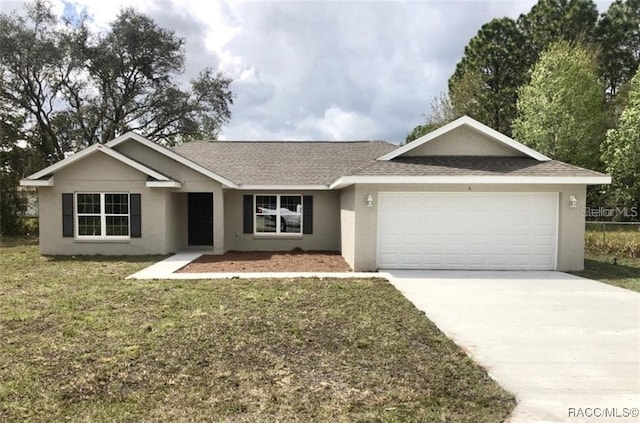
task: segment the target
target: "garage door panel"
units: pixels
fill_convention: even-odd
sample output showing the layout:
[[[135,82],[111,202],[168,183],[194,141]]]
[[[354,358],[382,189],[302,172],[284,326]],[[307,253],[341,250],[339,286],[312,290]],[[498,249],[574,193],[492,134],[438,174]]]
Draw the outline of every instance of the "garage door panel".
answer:
[[[379,197],[378,224],[378,267],[383,268],[474,269],[554,269],[557,237],[557,193],[381,193]]]
[[[541,246],[550,247],[554,245],[555,241],[555,237],[552,235],[535,235],[531,238],[533,238],[533,242],[535,246]]]

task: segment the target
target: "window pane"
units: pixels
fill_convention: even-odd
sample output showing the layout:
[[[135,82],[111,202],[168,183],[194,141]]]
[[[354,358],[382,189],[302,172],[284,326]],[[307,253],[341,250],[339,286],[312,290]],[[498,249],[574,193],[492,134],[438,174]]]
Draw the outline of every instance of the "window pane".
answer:
[[[301,213],[302,207],[302,200],[301,196],[281,196],[281,209],[287,209],[287,211],[297,213]]]
[[[129,236],[129,216],[106,216],[106,236]]]
[[[101,220],[99,216],[78,216],[78,235],[93,236],[101,236]]]
[[[274,214],[278,211],[276,209],[277,207],[277,196],[256,196],[256,213],[267,214]]]
[[[128,194],[105,194],[105,214],[128,214],[128,205],[129,201]]]
[[[82,214],[100,214],[100,194],[77,194],[77,213]]]
[[[273,215],[256,215],[256,230],[255,228],[256,233],[276,233],[276,220],[277,216]]]
[[[280,201],[280,232],[285,233],[301,233],[301,228],[302,196],[281,196]]]

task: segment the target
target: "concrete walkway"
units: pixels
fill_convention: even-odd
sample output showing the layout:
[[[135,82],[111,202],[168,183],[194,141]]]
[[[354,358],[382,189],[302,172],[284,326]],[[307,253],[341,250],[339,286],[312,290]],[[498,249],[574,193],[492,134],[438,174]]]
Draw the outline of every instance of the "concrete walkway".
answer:
[[[369,278],[373,277],[386,278],[388,275],[375,272],[258,272],[252,273],[248,272],[210,273],[175,273],[180,269],[199,257],[204,254],[202,251],[187,251],[180,252],[127,277],[127,279],[178,279],[182,280],[207,279],[253,278],[306,278],[310,277],[329,278]]]
[[[443,331],[489,372],[504,388],[516,395],[518,404],[509,422],[609,422],[640,421],[637,415],[640,402],[640,294],[620,288],[558,272],[483,272],[461,271],[389,271],[389,278],[392,284]]]
[[[200,257],[204,253],[195,251],[191,252],[180,252],[152,265],[147,267],[140,271],[127,277],[127,279],[164,279],[175,272],[188,264],[192,261]]]

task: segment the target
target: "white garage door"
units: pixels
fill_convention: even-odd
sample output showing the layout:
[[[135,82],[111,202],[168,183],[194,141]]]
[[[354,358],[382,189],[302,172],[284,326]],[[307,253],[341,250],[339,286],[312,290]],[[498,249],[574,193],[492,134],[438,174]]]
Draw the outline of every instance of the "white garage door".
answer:
[[[558,199],[557,193],[380,193],[378,200],[378,234],[377,253],[378,269],[488,269],[511,270],[555,270],[556,258]]]

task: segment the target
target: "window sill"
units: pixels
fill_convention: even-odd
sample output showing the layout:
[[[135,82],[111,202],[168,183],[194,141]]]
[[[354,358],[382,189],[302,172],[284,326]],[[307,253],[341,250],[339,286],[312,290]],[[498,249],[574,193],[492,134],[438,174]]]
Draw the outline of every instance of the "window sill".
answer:
[[[253,235],[254,239],[302,239],[304,234],[300,233],[286,233],[282,234],[272,233],[254,233]]]
[[[89,238],[81,237],[75,237],[73,242],[80,243],[130,243],[130,237],[110,237],[106,238],[102,237]]]

